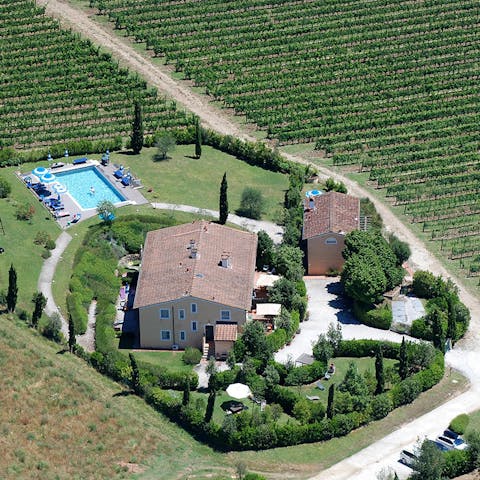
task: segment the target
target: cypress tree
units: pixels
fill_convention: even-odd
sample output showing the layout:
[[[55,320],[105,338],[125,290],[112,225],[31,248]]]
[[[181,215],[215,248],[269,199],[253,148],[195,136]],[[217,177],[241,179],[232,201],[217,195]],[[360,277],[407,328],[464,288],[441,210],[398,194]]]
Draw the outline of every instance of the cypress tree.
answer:
[[[433,346],[437,349],[444,351],[444,344],[445,340],[444,335],[441,319],[440,312],[435,308],[430,315],[432,332],[432,338]]]
[[[198,160],[201,156],[202,150],[202,134],[201,127],[197,116],[195,124],[195,156]]]
[[[212,390],[209,395],[206,410],[205,417],[204,419],[205,423],[209,423],[211,421],[213,414],[215,402],[216,393]]]
[[[327,418],[331,419],[333,417],[334,413],[334,402],[335,384],[332,383],[329,388],[328,394],[327,413],[326,411],[327,417]]]
[[[385,379],[383,359],[383,353],[380,345],[376,352],[375,365],[376,381],[377,381],[375,394],[379,394],[383,393],[385,386]]]
[[[457,322],[456,317],[456,313],[455,306],[451,294],[448,299],[448,313],[447,338],[451,339],[453,345],[455,341],[456,337]]]
[[[72,318],[70,314],[69,316],[68,323],[68,334],[69,332],[68,344],[70,353],[72,353],[76,344],[75,329],[74,323]]]
[[[185,406],[188,405],[188,404],[190,400],[190,378],[187,376],[184,387],[182,404]]]
[[[7,295],[6,299],[7,303],[7,310],[10,312],[14,312],[16,306],[18,294],[17,277],[16,271],[12,263],[9,272],[9,281]]]
[[[34,304],[34,310],[32,314],[32,325],[35,329],[38,325],[38,323],[42,315],[42,313],[47,301],[45,297],[41,292],[38,292],[33,295],[32,301]]]
[[[407,348],[406,344],[405,339],[406,338],[402,337],[402,342],[400,347],[399,358],[399,374],[401,379],[403,380],[407,377],[408,373],[408,363]]]
[[[227,182],[226,171],[223,176],[220,189],[219,206],[219,222],[222,226],[226,223],[228,216],[228,199],[227,194],[228,184]]]
[[[140,103],[137,99],[134,104],[134,118],[132,123],[131,146],[134,154],[139,154],[143,146],[144,136],[143,129],[142,108]]]
[[[129,356],[132,372],[132,377],[131,375],[132,383],[132,387],[135,393],[138,395],[140,394],[140,377],[138,365],[133,353],[129,352]]]

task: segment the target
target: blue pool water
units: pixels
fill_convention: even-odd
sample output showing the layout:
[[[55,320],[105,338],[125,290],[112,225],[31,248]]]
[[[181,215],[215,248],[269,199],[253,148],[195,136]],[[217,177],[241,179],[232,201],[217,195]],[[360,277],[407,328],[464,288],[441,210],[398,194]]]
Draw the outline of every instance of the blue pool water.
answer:
[[[103,200],[107,200],[115,204],[126,200],[95,167],[88,167],[86,168],[76,169],[71,171],[55,173],[55,176],[59,183],[65,186],[68,192],[83,210],[96,208],[98,203]],[[91,192],[91,187],[93,187],[94,193]]]

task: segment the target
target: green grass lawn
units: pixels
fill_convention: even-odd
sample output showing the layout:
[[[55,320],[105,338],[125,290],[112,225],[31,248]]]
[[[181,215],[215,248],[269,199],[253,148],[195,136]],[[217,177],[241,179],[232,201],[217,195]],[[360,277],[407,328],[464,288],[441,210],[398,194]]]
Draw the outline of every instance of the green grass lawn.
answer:
[[[135,351],[135,358],[141,361],[164,367],[169,370],[180,372],[187,372],[191,371],[193,367],[184,363],[182,360],[182,356],[183,352],[165,351],[146,352],[140,351]],[[121,349],[121,351],[127,354],[128,350]]]
[[[38,231],[47,232],[54,241],[60,233],[60,229],[50,214],[41,204],[38,200],[15,175],[17,167],[1,168],[0,176],[6,179],[11,185],[12,191],[8,199],[0,199],[0,217],[4,232],[0,227],[0,246],[6,250],[0,256],[0,291],[6,291],[8,287],[8,271],[12,263],[17,273],[18,297],[17,307],[30,311],[34,309],[31,302],[32,296],[37,290],[37,283],[43,260],[41,255],[45,247],[34,244],[34,239]],[[18,206],[24,204],[29,204],[36,210],[31,220],[27,221],[16,219],[16,213]]]
[[[288,177],[284,174],[272,172],[258,167],[252,166],[232,156],[207,146],[202,146],[202,157],[198,159],[190,158],[194,153],[194,145],[178,145],[168,160],[156,162],[152,159],[156,152],[156,148],[144,148],[138,156],[125,153],[112,153],[110,158],[113,163],[121,164],[130,169],[135,176],[140,178],[145,188],[141,191],[149,201],[191,205],[201,208],[219,210],[219,191],[223,173],[227,172],[229,211],[233,212],[239,207],[242,192],[246,185],[261,190],[265,198],[265,211],[263,218],[271,220],[279,220],[283,202],[284,192],[288,187]],[[92,155],[92,158],[100,159],[100,155]]]

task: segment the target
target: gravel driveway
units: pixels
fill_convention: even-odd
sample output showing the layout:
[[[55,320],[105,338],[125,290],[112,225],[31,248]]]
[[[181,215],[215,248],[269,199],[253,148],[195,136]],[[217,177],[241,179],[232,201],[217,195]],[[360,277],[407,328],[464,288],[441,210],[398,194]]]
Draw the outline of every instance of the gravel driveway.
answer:
[[[275,360],[284,363],[290,358],[294,360],[303,353],[312,354],[312,342],[316,341],[320,333],[325,333],[330,323],[340,322],[344,339],[377,339],[401,342],[403,336],[392,331],[381,330],[366,326],[357,321],[350,312],[346,300],[339,295],[340,289],[339,278],[305,277],[304,279],[307,289],[308,300],[309,320],[301,324],[301,333],[297,334],[290,345],[286,346],[275,354]],[[412,337],[404,336],[409,340],[416,341]]]

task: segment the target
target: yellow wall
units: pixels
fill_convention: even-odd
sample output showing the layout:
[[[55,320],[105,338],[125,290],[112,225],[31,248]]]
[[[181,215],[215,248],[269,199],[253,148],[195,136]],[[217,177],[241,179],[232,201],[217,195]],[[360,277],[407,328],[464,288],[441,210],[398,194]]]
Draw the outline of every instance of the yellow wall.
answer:
[[[217,358],[228,355],[228,354],[233,347],[233,341],[215,341],[215,354],[216,358]]]
[[[242,325],[246,319],[246,314],[245,310],[226,306],[221,304],[192,297],[184,297],[177,300],[139,308],[139,318],[140,344],[141,348],[162,349],[171,349],[174,344],[178,345],[181,350],[188,346],[202,349],[202,340],[205,330],[205,325],[215,325],[217,321],[222,321],[220,314],[221,310],[230,310],[230,322]],[[161,340],[161,330],[170,330],[170,340]],[[166,319],[160,319],[160,309],[168,309],[170,318]],[[191,303],[197,303],[197,313],[191,313]],[[179,313],[181,309],[185,310],[185,320],[179,320]],[[186,341],[180,341],[180,331],[186,331]],[[197,321],[197,331],[193,332],[191,326],[191,321]]]
[[[344,247],[344,235],[332,233],[325,234],[313,237],[307,240],[308,275],[324,275],[330,270],[340,270],[343,268],[344,260],[341,253]],[[330,245],[325,243],[329,238],[334,238],[338,241],[336,245]]]

